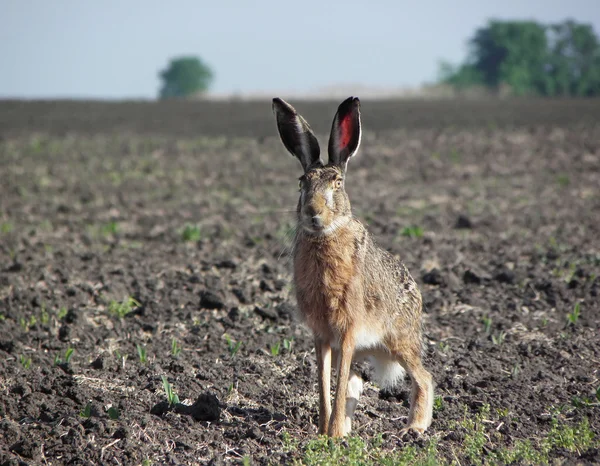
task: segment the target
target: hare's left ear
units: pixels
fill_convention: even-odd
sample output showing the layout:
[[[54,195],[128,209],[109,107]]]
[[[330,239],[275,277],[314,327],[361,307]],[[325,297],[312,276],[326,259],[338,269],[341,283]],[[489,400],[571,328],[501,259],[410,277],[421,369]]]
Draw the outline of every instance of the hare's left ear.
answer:
[[[345,172],[347,163],[350,158],[355,155],[360,144],[361,136],[360,107],[360,100],[356,97],[350,97],[341,103],[334,118],[332,126],[328,149],[329,155],[329,163],[338,166]]]

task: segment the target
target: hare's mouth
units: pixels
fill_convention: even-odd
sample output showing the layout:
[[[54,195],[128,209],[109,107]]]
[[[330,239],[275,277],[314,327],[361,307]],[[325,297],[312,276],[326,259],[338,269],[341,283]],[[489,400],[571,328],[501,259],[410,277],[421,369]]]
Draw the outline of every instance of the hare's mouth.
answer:
[[[327,225],[322,222],[321,219],[314,219],[320,216],[316,216],[311,218],[305,218],[302,224],[303,229],[308,233],[312,235],[319,236],[327,236],[332,234],[341,228],[347,225],[351,218],[350,216],[345,216],[336,218]]]

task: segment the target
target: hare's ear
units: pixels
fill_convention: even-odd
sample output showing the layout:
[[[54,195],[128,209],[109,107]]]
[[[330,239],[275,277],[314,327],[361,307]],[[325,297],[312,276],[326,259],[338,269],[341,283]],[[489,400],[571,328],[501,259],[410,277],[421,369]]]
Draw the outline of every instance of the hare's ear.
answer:
[[[275,114],[279,133],[282,141],[287,150],[300,161],[306,173],[310,166],[320,161],[320,148],[318,142],[309,125],[296,111],[290,104],[279,98],[273,98],[273,110]]]
[[[356,97],[350,97],[341,103],[334,118],[332,126],[328,149],[329,155],[329,163],[340,167],[344,172],[348,161],[357,151],[360,144],[361,136],[360,107],[360,100]]]

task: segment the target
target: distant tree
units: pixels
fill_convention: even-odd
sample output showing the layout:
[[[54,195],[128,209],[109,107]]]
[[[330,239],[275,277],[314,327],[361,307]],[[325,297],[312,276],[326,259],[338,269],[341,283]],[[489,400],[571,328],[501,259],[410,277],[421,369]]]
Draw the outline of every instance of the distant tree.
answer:
[[[600,43],[591,26],[568,21],[555,25],[547,26],[531,21],[505,21],[491,20],[485,27],[479,28],[469,42],[470,49],[468,57],[462,65],[455,67],[446,63],[440,67],[441,82],[460,88],[483,84],[492,89],[498,89],[502,86],[508,86],[513,94],[518,95],[538,94],[543,95],[568,95],[587,96],[600,95]]]
[[[563,95],[586,96],[600,95],[600,43],[591,26],[584,24],[578,24],[571,20],[567,20],[562,23],[553,25],[548,28],[550,47],[550,58],[548,62],[547,70],[550,77],[550,87],[547,93],[553,95]]]
[[[161,99],[180,97],[184,97],[205,92],[209,89],[214,76],[212,71],[209,66],[204,63],[198,57],[180,57],[171,60],[166,69],[160,71],[159,76],[163,82],[160,91],[159,95]]]

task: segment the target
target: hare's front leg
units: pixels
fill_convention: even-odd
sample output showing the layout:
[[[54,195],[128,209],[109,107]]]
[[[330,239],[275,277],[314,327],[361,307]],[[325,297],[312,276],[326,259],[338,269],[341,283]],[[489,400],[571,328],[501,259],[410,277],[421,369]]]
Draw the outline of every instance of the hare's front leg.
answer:
[[[316,337],[315,344],[318,368],[319,402],[319,428],[318,433],[324,435],[328,434],[328,426],[330,421],[331,411],[331,348],[330,344],[324,342]]]
[[[346,426],[346,400],[350,374],[350,369],[355,347],[354,338],[351,332],[347,332],[341,336],[338,364],[338,374],[336,390],[332,416],[330,420],[329,429],[329,435],[332,437],[343,437],[346,433],[345,424]]]

